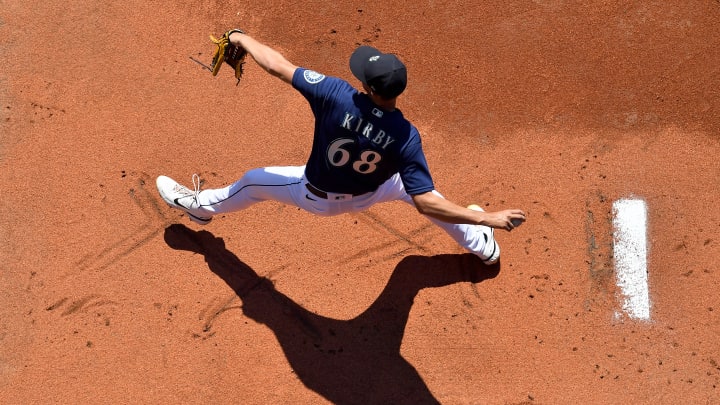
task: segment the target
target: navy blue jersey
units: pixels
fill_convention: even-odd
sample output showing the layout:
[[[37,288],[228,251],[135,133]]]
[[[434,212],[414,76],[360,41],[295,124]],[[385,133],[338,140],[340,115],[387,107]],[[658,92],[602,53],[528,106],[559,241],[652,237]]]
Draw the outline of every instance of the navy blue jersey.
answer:
[[[400,110],[384,111],[377,107],[366,94],[361,93],[344,80],[328,76],[299,67],[294,73],[292,84],[308,101],[315,117],[314,139],[310,156],[306,165],[306,177],[311,184],[327,192],[351,194],[360,194],[376,190],[379,186],[396,173],[400,173],[406,192],[412,196],[434,190],[434,186],[423,151],[418,131],[402,114]]]

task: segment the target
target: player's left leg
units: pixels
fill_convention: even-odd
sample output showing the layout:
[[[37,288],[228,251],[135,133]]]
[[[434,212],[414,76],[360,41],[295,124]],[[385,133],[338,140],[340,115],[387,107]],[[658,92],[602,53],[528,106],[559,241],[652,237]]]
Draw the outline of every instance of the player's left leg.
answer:
[[[442,229],[454,240],[461,246],[481,258],[485,264],[491,265],[499,261],[500,249],[494,238],[494,231],[492,228],[485,226],[465,224],[453,224],[441,221],[431,217],[425,216],[430,221]],[[408,196],[402,200],[415,207],[411,197]],[[437,195],[444,198],[438,191],[432,191]]]
[[[492,264],[498,261],[500,252],[499,246],[494,238],[494,231],[491,227],[463,224],[451,224],[426,216],[430,221],[442,229],[461,246],[480,257],[487,264]],[[412,198],[406,193],[399,175],[395,175],[381,186],[376,192],[369,205],[382,202],[401,200],[415,207]],[[437,195],[444,198],[438,191],[432,191]]]
[[[284,203],[294,205],[300,200],[301,189],[304,189],[304,166],[288,166],[286,167],[269,167],[250,170],[234,183],[224,188],[200,190],[200,179],[198,175],[193,175],[193,189],[184,186],[167,176],[159,176],[156,182],[159,193],[168,205],[186,212],[191,220],[203,225],[209,223],[214,215],[242,210],[253,204],[267,200],[273,200]]]
[[[191,220],[202,225],[208,224],[212,219],[212,214],[201,208],[198,202],[198,196],[200,192],[200,177],[194,174],[192,178],[193,186],[192,190],[180,184],[174,180],[166,176],[159,176],[156,181],[156,185],[160,195],[169,206],[185,211]]]

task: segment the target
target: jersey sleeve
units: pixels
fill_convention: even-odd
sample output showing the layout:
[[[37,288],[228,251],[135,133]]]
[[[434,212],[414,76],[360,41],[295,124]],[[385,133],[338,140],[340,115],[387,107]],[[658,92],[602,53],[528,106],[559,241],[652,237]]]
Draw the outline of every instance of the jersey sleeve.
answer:
[[[399,172],[406,191],[410,195],[416,195],[425,193],[434,190],[434,185],[419,137],[412,142],[408,144],[403,153],[405,163]]]

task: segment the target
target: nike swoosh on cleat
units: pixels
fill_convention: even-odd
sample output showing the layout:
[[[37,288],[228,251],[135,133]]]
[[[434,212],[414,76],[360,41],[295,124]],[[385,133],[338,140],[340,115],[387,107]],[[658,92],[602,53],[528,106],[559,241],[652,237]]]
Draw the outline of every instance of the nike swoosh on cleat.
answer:
[[[181,197],[174,199],[174,203],[178,206],[182,208],[186,213],[188,215],[201,221],[205,221],[209,222],[212,218],[201,217],[190,213],[188,208],[181,204],[180,205],[179,199],[182,198],[186,198],[184,197]]]
[[[179,206],[184,208],[186,209],[188,208],[181,204],[180,204],[179,200],[180,198],[176,198],[175,200],[174,198],[174,203]],[[181,197],[181,198],[185,198],[186,197]]]

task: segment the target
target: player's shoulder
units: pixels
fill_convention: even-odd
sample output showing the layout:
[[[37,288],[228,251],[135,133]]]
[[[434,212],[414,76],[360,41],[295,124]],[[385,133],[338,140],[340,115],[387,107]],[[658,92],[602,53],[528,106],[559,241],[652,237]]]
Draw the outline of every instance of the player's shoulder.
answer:
[[[309,84],[314,85],[318,84],[328,77],[324,74],[311,69],[303,68],[299,68],[296,72],[296,76],[299,76],[298,79],[302,80]]]
[[[341,86],[345,85],[349,86],[349,83],[339,78],[323,74],[323,73],[311,69],[299,67],[295,72],[293,79],[293,84],[297,87],[320,86]]]

